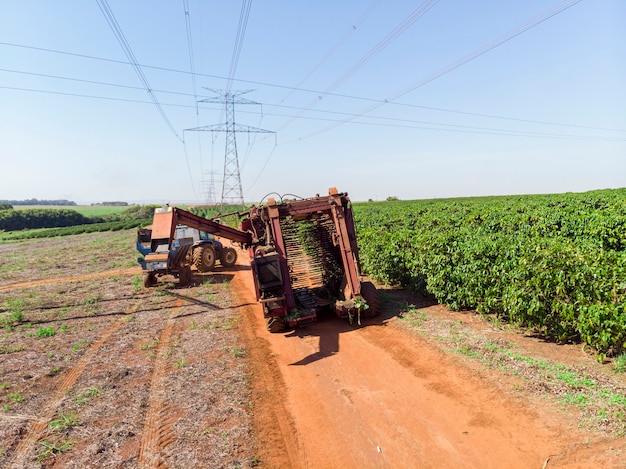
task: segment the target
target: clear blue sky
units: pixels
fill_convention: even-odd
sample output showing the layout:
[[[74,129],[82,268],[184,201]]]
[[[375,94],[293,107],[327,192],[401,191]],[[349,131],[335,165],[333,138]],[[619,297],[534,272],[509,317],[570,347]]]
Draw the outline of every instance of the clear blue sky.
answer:
[[[218,1],[109,0],[108,4],[162,109],[162,116],[120,47],[97,1],[3,1],[0,23],[0,199],[70,199],[80,203],[120,200],[132,202],[203,202],[213,170],[219,197],[224,160],[224,135],[183,130],[221,123],[226,118],[220,105],[202,103],[196,112],[195,101],[215,95],[203,88],[226,89],[232,76],[231,90],[253,90],[243,96],[261,104],[236,106],[236,123],[276,131],[276,134],[237,134],[237,144],[245,200],[258,202],[267,192],[290,193],[308,197],[334,186],[350,193],[353,200],[382,199],[392,195],[404,199],[528,193],[554,193],[626,186],[626,2],[619,0],[583,0],[525,31],[522,25],[568,3],[558,0],[338,1],[251,1],[247,21],[242,21],[242,2]],[[195,80],[191,79],[190,44],[193,49]],[[191,42],[187,38],[185,4],[188,8]]]

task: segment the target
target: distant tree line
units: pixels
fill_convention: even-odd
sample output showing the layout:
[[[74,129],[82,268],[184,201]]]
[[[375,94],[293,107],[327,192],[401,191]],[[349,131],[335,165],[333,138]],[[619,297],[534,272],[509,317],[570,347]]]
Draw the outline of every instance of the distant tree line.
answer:
[[[43,228],[61,227],[92,223],[91,219],[73,210],[65,209],[30,209],[26,210],[6,210],[0,211],[0,230],[8,231],[28,229]]]
[[[56,200],[41,200],[34,198],[30,199],[20,200],[0,200],[0,204],[19,205],[46,205],[69,206],[77,206],[76,202],[64,199]]]
[[[15,210],[0,210],[0,231],[9,231],[26,230],[44,228],[55,228],[82,225],[119,222],[123,222],[132,224],[137,221],[143,222],[152,218],[156,205],[137,206],[131,206],[119,213],[97,216],[85,216],[74,210],[68,209],[54,209],[50,208]]]
[[[4,241],[54,237],[59,236],[65,236],[86,233],[127,230],[144,226],[149,223],[152,219],[145,219],[143,220],[138,220],[116,221],[99,223],[85,224],[81,225],[33,230],[25,230],[6,232],[4,233],[0,231],[0,241]]]
[[[113,202],[109,202],[93,203],[90,205],[94,206],[126,206],[130,205],[126,202],[120,201],[111,201]]]

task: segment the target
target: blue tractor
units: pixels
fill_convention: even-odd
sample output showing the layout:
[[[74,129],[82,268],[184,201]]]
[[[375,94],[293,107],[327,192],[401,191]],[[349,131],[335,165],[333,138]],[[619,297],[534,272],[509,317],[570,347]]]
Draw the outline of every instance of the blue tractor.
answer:
[[[165,237],[161,234],[157,237],[153,236],[155,229],[159,232],[159,227],[147,228],[138,230],[136,246],[142,256],[137,259],[142,268],[144,286],[148,287],[156,284],[158,276],[167,275],[172,275],[178,278],[180,285],[188,285],[191,279],[191,266],[195,267],[200,272],[208,272],[214,270],[217,260],[224,267],[232,267],[237,262],[237,253],[234,248],[225,246],[211,234],[185,225],[177,224],[174,231]],[[155,215],[161,210],[165,211],[168,209],[157,209]],[[155,220],[159,219],[155,216]]]

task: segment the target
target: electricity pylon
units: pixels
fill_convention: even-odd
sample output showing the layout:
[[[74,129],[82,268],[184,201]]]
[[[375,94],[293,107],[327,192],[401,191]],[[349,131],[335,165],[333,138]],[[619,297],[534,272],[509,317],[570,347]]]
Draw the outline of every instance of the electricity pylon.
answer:
[[[217,205],[217,200],[216,193],[215,189],[216,183],[215,177],[217,173],[216,171],[209,171],[204,173],[205,177],[202,182],[203,193],[205,196],[205,203],[210,206],[214,206]],[[208,174],[208,178],[206,177]]]
[[[187,131],[195,131],[222,132],[226,133],[224,167],[221,198],[221,210],[226,205],[240,205],[244,208],[244,201],[237,150],[236,133],[240,132],[257,133],[275,133],[271,131],[254,127],[236,124],[235,119],[235,104],[261,104],[238,96],[240,96],[253,90],[238,91],[218,90],[206,88],[219,96],[198,101],[204,103],[209,103],[224,104],[226,117],[226,122],[224,123],[200,127],[185,129]]]

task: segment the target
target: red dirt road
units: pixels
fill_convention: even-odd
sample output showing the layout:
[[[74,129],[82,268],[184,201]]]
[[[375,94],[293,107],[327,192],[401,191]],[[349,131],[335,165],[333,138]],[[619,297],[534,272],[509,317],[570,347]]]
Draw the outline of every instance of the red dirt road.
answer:
[[[268,334],[257,305],[249,305],[244,313],[243,329],[248,339],[250,353],[257,434],[264,467],[322,468],[460,468],[620,467],[619,451],[607,453],[595,452],[586,436],[568,426],[556,412],[504,392],[487,378],[418,337],[411,335],[394,325],[394,319],[379,319],[356,328],[336,318],[325,319],[314,325],[284,334]],[[249,271],[237,271],[232,284],[243,303],[253,304],[255,300]],[[601,442],[605,450],[611,445]]]

